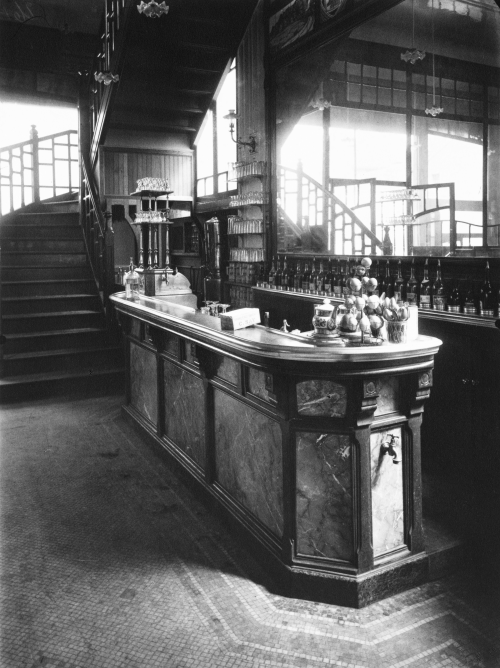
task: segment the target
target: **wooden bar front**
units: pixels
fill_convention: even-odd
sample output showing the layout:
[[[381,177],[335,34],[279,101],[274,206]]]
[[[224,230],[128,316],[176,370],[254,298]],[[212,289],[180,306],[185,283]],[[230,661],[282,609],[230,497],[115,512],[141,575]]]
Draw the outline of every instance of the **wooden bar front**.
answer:
[[[219,319],[158,299],[143,298],[131,303],[121,294],[111,296],[126,335],[128,370],[126,413],[208,501],[213,501],[280,584],[285,595],[359,607],[424,582],[429,575],[423,535],[420,451],[420,430],[423,406],[430,394],[434,358],[441,340],[422,336],[412,343],[365,348],[330,348],[316,346],[309,341],[259,326],[233,332],[221,332]]]

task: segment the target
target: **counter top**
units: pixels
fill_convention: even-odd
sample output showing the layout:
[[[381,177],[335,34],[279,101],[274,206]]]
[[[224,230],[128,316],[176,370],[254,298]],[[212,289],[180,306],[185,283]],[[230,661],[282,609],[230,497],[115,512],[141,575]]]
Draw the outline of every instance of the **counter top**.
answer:
[[[189,307],[170,303],[165,298],[139,296],[133,301],[125,299],[125,293],[115,293],[110,297],[118,311],[138,318],[150,324],[168,329],[183,335],[193,341],[240,355],[256,355],[260,357],[287,360],[295,362],[300,361],[363,365],[388,361],[395,363],[416,364],[419,358],[425,359],[436,354],[442,342],[434,337],[420,336],[414,341],[403,344],[394,344],[386,342],[379,346],[351,347],[334,347],[315,345],[313,341],[277,330],[258,325],[235,331],[222,331],[220,320]]]

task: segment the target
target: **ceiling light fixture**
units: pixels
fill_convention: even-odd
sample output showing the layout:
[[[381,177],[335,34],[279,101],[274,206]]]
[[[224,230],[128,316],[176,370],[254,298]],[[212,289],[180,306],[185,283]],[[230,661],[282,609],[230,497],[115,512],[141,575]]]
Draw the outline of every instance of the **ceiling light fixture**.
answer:
[[[95,72],[94,77],[97,82],[102,83],[106,86],[108,86],[112,83],[117,83],[119,80],[119,75],[114,75],[109,71],[103,71],[101,72]]]
[[[230,120],[230,126],[229,126],[231,137],[234,142],[240,146],[245,146],[249,147],[249,153],[256,153],[256,138],[254,134],[250,134],[248,142],[243,141],[238,138],[234,139],[234,127],[235,129],[234,121],[239,117],[234,110],[230,110],[228,114],[223,117],[225,119]]]
[[[423,60],[426,55],[426,51],[421,51],[415,48],[415,19],[414,0],[412,0],[412,49],[407,51],[401,55],[401,60],[402,60],[408,63],[409,62],[413,65],[419,60]]]
[[[435,69],[435,48],[434,25],[434,0],[432,0],[431,15],[432,46],[432,65],[433,81],[432,85],[433,93],[433,107],[425,109],[425,113],[435,118],[437,116],[443,113],[444,109],[436,106],[436,89],[435,82],[436,84]]]
[[[154,18],[158,18],[164,14],[168,14],[169,10],[169,7],[165,5],[164,1],[160,4],[154,0],[149,0],[151,1],[147,3],[143,1],[137,6],[138,12],[143,14],[148,17]]]

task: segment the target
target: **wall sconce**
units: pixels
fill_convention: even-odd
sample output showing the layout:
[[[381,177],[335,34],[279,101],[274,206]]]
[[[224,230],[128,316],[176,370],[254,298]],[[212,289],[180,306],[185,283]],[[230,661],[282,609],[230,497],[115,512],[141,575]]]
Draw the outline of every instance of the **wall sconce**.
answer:
[[[231,137],[234,142],[240,146],[249,146],[249,153],[256,153],[256,139],[255,135],[250,135],[248,142],[243,141],[238,138],[234,139],[234,122],[238,117],[234,110],[230,110],[228,114],[223,117],[225,119],[230,120],[230,131]]]
[[[114,75],[109,71],[104,71],[102,72],[95,72],[94,77],[97,82],[102,83],[106,86],[108,86],[112,83],[117,83],[119,80],[119,75]]]
[[[137,7],[139,13],[143,13],[146,17],[157,18],[164,14],[166,15],[169,11],[169,7],[165,5],[164,1],[159,5],[155,0],[151,0],[147,3],[143,1]]]

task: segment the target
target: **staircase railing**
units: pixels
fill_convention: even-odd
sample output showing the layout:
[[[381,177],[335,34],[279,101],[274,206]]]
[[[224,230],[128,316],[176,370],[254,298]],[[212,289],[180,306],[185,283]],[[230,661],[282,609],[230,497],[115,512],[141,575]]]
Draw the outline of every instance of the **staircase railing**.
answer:
[[[277,198],[283,214],[278,224],[278,234],[284,235],[291,222],[296,224],[292,236],[297,238],[297,227],[303,232],[303,239],[310,238],[312,243],[320,244],[325,252],[336,254],[375,254],[377,246],[382,248],[383,243],[365,223],[340,198],[303,172],[300,165],[297,170],[278,165],[278,187]],[[288,251],[293,250],[286,247],[286,237],[279,239]],[[307,252],[317,249],[303,247],[303,251]]]
[[[39,138],[36,126],[32,125],[29,140],[5,147],[0,148],[0,211],[3,215],[35,202],[69,192],[78,192],[79,186],[78,131],[68,130]]]
[[[95,74],[100,73],[107,73],[120,76],[123,62],[126,31],[126,26],[132,12],[136,7],[136,3],[126,0],[105,0],[105,12],[100,31],[101,42],[99,51],[95,57],[90,78],[90,114],[89,118],[90,126],[90,153],[91,165],[95,163],[100,145],[105,131],[107,117],[116,89],[118,82],[107,85],[105,83],[96,81]]]
[[[114,290],[115,281],[114,276],[114,235],[110,213],[104,211],[105,207],[100,200],[96,183],[87,157],[82,157],[82,187],[80,213],[80,220],[91,268],[104,306],[108,306],[109,296]]]

